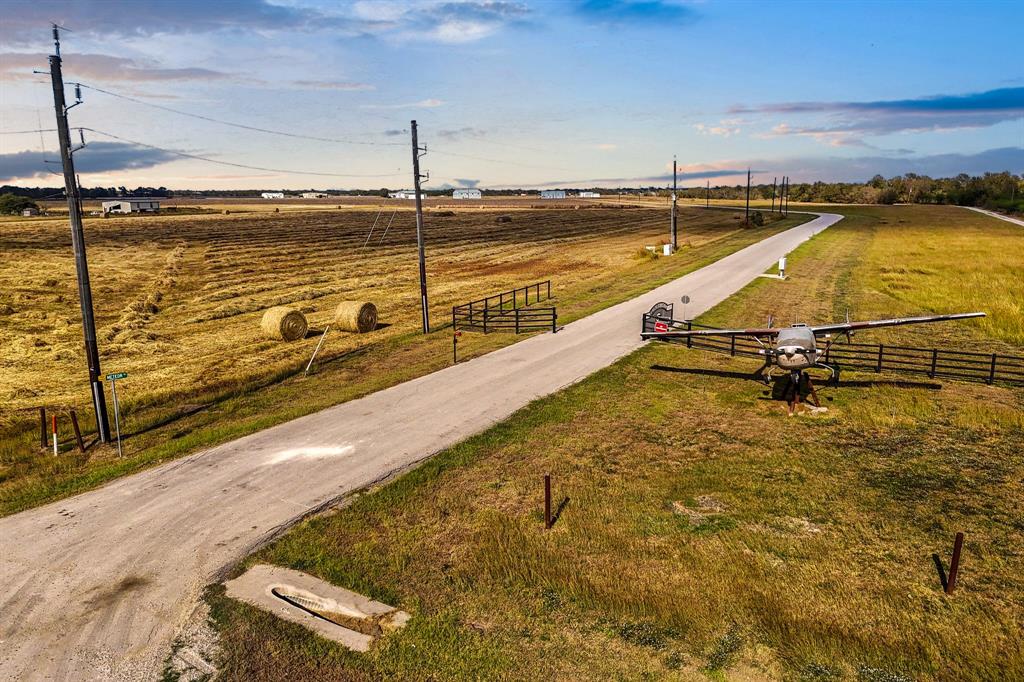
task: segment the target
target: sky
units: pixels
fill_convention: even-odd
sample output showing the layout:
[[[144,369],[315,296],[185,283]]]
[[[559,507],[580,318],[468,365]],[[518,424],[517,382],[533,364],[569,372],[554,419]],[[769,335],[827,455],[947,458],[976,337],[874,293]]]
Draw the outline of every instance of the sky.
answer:
[[[750,167],[756,183],[787,175],[794,181],[857,181],[912,172],[936,177],[1004,171],[1024,174],[1024,2],[742,2],[666,0],[426,0],[331,2],[315,0],[6,0],[0,31],[0,184],[62,186],[50,80],[47,55],[54,53],[49,23],[65,25],[61,46],[65,82],[81,82],[84,103],[69,111],[70,126],[82,128],[87,146],[74,154],[83,186],[163,186],[173,189],[407,188],[412,184],[411,120],[417,120],[427,187],[663,186],[671,181],[672,156],[678,159],[681,186],[739,184]]]

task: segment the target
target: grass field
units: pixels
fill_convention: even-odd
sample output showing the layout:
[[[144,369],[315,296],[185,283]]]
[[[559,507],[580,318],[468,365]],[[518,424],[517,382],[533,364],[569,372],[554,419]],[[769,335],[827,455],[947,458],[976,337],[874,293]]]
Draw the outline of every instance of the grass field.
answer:
[[[88,488],[118,475],[418,376],[450,363],[451,335],[442,331],[424,338],[418,332],[420,320],[413,212],[401,209],[382,240],[391,212],[382,212],[376,231],[364,248],[377,211],[318,210],[110,218],[85,221],[103,371],[130,373],[120,385],[127,455],[119,460],[113,447],[93,447],[82,457],[74,449],[67,417],[61,416],[62,455],[56,458],[39,448],[36,408],[76,408],[85,426],[92,426],[73,261],[67,224],[59,219],[8,220],[0,223],[0,343],[6,349],[0,361],[5,380],[0,393],[0,513],[7,513]],[[444,216],[427,213],[426,237],[433,326],[444,328],[452,305],[550,277],[561,323],[614,303],[803,220],[796,216],[756,230],[742,229],[734,214],[685,211],[680,221],[685,248],[672,258],[639,257],[645,245],[660,243],[668,231],[665,210],[595,207],[587,209],[493,211],[475,207]],[[302,371],[339,300],[364,299],[377,303],[385,328],[364,336],[331,331],[318,358],[316,373],[303,379]],[[265,308],[282,303],[305,311],[314,334],[290,344],[263,338],[257,325]],[[516,340],[509,335],[466,336],[459,346],[466,358]],[[498,215],[511,215],[511,222],[496,223]]]
[[[1024,678],[1023,571],[1024,390],[850,373],[843,387],[821,391],[828,413],[792,419],[750,375],[752,362],[653,344],[559,394],[535,402],[495,428],[443,453],[402,478],[358,497],[341,511],[306,521],[246,561],[277,563],[306,571],[412,612],[412,622],[364,655],[351,653],[210,589],[209,600],[221,639],[223,680],[509,679],[854,680],[1004,680]],[[929,311],[986,310],[990,318],[941,327],[942,343],[1022,351],[1024,231],[954,207],[850,208],[845,219],[791,255],[787,282],[760,279],[703,318],[703,322],[747,326],[774,312],[779,322],[832,320],[850,308],[855,318]],[[941,589],[931,553],[947,558],[956,531],[967,535],[958,591],[948,598]],[[542,475],[552,474],[555,501],[568,499],[552,531],[542,530]],[[936,331],[905,328],[871,337],[885,341],[935,341]]]

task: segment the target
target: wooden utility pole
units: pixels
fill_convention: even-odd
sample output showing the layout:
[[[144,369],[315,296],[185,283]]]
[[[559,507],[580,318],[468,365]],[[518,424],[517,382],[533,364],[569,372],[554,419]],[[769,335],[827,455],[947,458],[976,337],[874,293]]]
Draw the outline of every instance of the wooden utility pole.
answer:
[[[776,175],[773,179],[772,200],[772,205],[771,212],[774,213],[775,211],[776,187],[777,181],[778,179]]]
[[[49,56],[50,71],[60,149],[69,213],[73,249],[75,258],[90,386],[92,395],[99,439],[103,443],[109,442],[110,437],[103,385],[100,376],[100,364],[96,336],[96,331],[81,212],[80,196],[73,161],[73,153],[85,145],[71,148],[67,111],[71,108],[66,106],[60,52],[59,29],[55,24],[52,28],[56,54]],[[82,102],[76,85],[76,102],[72,107]]]
[[[706,208],[709,208],[710,204],[710,181],[708,178],[706,188]]]
[[[678,249],[677,230],[677,165],[676,158],[674,155],[673,162],[673,179],[671,215],[670,226],[670,234],[672,251],[674,252]]]
[[[421,148],[418,144],[417,127],[417,122],[412,119],[411,124],[412,150],[416,215],[416,223],[421,302],[422,322],[423,333],[426,334],[430,332],[426,273],[425,266],[422,202],[421,191],[421,179],[429,176],[421,176],[419,169],[419,161],[421,154],[426,152],[426,147]]]
[[[751,172],[749,166],[748,168],[746,194],[745,222],[749,227],[750,221],[749,215],[750,203],[750,194]]]
[[[785,203],[784,210],[784,215],[788,217],[788,205],[789,201],[790,181],[787,175],[784,179],[783,199]]]

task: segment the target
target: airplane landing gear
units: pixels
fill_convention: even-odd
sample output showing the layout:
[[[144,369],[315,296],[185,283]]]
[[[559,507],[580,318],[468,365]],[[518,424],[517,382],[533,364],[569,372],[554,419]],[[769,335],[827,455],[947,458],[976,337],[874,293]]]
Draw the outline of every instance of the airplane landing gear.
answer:
[[[792,392],[792,398],[787,401],[789,417],[795,415],[801,406],[801,393],[805,382],[808,389],[810,398],[812,399],[814,408],[821,409],[821,405],[816,392],[813,382],[809,373],[801,370],[795,370],[790,373],[790,384]]]

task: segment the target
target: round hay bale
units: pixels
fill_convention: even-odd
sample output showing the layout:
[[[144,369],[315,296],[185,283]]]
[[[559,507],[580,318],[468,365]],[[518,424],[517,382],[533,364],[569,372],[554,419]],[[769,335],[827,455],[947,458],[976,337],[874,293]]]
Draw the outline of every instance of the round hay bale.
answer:
[[[305,316],[299,311],[293,308],[285,306],[275,306],[266,310],[261,321],[261,327],[264,333],[271,338],[292,341],[304,338],[308,330],[308,326]]]
[[[339,329],[357,333],[365,333],[375,330],[377,325],[377,308],[372,302],[344,301],[337,306],[335,314],[335,323]]]

